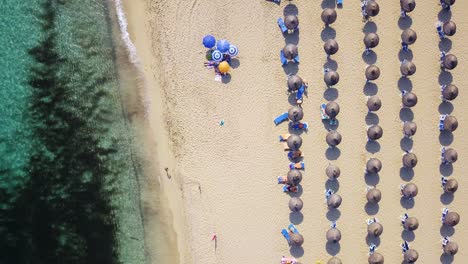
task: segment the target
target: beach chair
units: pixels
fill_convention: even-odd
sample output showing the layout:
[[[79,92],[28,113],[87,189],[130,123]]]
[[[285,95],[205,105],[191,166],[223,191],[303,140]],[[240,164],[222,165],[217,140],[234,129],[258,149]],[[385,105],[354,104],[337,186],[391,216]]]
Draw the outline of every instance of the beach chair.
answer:
[[[291,163],[290,162],[289,167],[292,171],[292,169],[304,170],[305,169],[305,165],[304,162],[300,162],[296,163]]]
[[[408,249],[409,251],[409,245],[407,241],[404,241],[401,245],[401,247],[404,254]]]
[[[369,255],[372,255],[375,251],[377,247],[374,243],[371,243],[369,246]]]
[[[288,231],[289,230],[283,229],[282,228],[281,232],[285,239],[286,239],[289,245],[290,242],[290,235]]]
[[[308,128],[308,123],[306,122],[290,122],[289,125],[290,128],[294,130],[307,130]]]
[[[447,236],[443,238],[442,243],[442,247],[445,247],[448,243],[449,242],[450,242],[449,236],[448,238]]]
[[[297,55],[294,59],[293,57],[293,61],[296,63],[299,63],[300,62],[299,59],[299,55]]]
[[[282,32],[282,33],[286,33],[288,30],[286,26],[285,25],[283,18],[282,19],[281,17],[277,19],[278,26],[279,26]]]
[[[281,50],[280,53],[280,60],[283,66],[287,64],[288,62],[288,61],[284,55],[283,50]]]
[[[440,115],[439,124],[439,130],[442,131],[444,130],[444,121],[447,116],[448,115]]]
[[[440,39],[444,39],[445,37],[445,33],[443,31],[443,24],[440,22],[438,22],[436,26],[436,28],[438,35]]]
[[[286,184],[283,187],[283,192],[287,192],[298,193],[299,191],[299,186],[294,186]]]
[[[325,197],[327,201],[329,197],[334,193],[331,189],[327,189],[325,192]]]
[[[406,222],[406,221],[409,217],[407,213],[404,214],[404,215],[400,217],[401,223],[404,227]]]
[[[441,149],[441,163],[444,164],[448,164],[448,161],[446,160],[444,155],[446,151],[446,149],[447,148],[443,147]]]
[[[277,125],[287,120],[288,120],[288,113],[286,112],[282,114],[275,118],[274,121],[275,125]]]
[[[289,159],[294,159],[298,158],[303,157],[303,153],[301,151],[299,157],[297,154],[299,153],[296,151],[289,151],[287,155]]]
[[[288,182],[288,180],[286,176],[279,176],[277,180],[278,182],[278,184],[287,184]]]
[[[409,46],[406,44],[402,43],[402,50],[406,52],[410,51],[409,50]]]
[[[284,134],[279,136],[279,141],[282,142],[287,141],[287,140],[290,136],[292,134],[286,133]]]
[[[327,115],[325,111],[326,105],[327,104],[323,103],[320,106],[320,110],[321,118],[322,120],[326,120],[330,119],[328,115]]]
[[[441,218],[442,224],[444,223],[447,215],[449,211],[448,208],[443,208],[442,212],[442,216]]]
[[[305,92],[305,87],[303,84],[298,90],[296,94],[296,100],[302,100],[303,96]]]
[[[288,227],[289,232],[296,234],[299,234],[299,232],[295,226],[291,223]]]

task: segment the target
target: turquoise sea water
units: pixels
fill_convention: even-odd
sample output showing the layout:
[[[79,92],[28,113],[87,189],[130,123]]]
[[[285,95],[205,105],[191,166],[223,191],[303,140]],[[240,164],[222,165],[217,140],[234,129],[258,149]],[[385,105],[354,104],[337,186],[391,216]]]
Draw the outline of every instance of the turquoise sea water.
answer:
[[[116,65],[116,51],[112,36],[112,27],[107,2],[103,0],[0,0],[0,138],[0,263],[145,263],[143,226],[139,206],[139,198],[137,176],[139,167],[133,152],[135,148],[132,127],[126,123]]]

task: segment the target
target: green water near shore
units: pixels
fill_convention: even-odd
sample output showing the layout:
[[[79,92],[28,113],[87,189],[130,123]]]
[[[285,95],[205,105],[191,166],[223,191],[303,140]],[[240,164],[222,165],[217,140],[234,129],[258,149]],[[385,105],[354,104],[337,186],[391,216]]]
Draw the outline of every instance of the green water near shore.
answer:
[[[125,117],[116,65],[116,51],[112,37],[112,29],[107,2],[98,0],[32,0],[28,1],[4,0],[0,4],[0,58],[0,136],[0,237],[0,263],[142,263],[146,262],[143,227],[139,205],[139,191],[137,178],[140,168],[135,152],[134,134]]]

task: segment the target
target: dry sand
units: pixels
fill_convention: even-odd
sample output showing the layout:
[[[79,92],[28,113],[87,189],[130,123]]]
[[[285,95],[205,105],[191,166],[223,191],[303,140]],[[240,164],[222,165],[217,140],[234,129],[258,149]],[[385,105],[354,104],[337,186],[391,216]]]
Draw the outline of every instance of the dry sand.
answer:
[[[156,131],[161,163],[171,168],[172,178],[161,178],[173,214],[181,263],[278,263],[282,255],[294,255],[304,263],[325,260],[334,253],[346,263],[367,263],[366,220],[370,217],[366,211],[364,166],[368,158],[374,156],[382,159],[383,165],[378,184],[383,196],[380,206],[368,211],[382,222],[384,229],[377,251],[384,255],[387,263],[401,263],[402,232],[398,217],[406,211],[400,202],[399,185],[405,181],[400,176],[402,149],[399,84],[399,57],[401,29],[398,22],[400,9],[398,1],[379,1],[381,12],[374,20],[381,43],[375,50],[376,62],[382,73],[375,86],[365,88],[363,49],[363,27],[359,1],[346,1],[331,29],[325,30],[319,16],[323,7],[332,6],[330,0],[323,3],[303,0],[292,1],[297,6],[300,22],[299,39],[290,36],[287,41],[298,41],[301,64],[283,69],[277,55],[285,43],[276,23],[288,1],[284,1],[280,6],[263,0],[248,1],[244,0],[182,0],[176,1],[128,0],[127,7],[131,36],[137,47],[153,102],[149,118],[156,129],[164,126],[168,132],[167,140]],[[420,226],[409,245],[420,252],[419,263],[450,263],[448,258],[441,257],[440,236],[451,230],[441,229],[440,214],[444,205],[441,199],[439,157],[441,142],[449,142],[459,152],[459,161],[454,164],[452,175],[460,182],[460,188],[447,207],[461,214],[461,222],[455,229],[453,238],[461,248],[452,263],[464,263],[468,259],[466,227],[468,202],[466,190],[468,166],[468,136],[464,132],[468,99],[463,92],[468,83],[463,74],[468,54],[467,38],[468,18],[465,14],[468,4],[458,0],[451,14],[458,27],[458,32],[451,40],[451,52],[458,56],[460,66],[452,72],[453,82],[461,89],[460,98],[440,106],[439,91],[439,41],[434,27],[441,7],[434,1],[418,1],[416,10],[410,14],[412,21],[411,28],[418,33],[418,40],[411,48],[418,73],[410,78],[412,90],[418,94],[419,102],[413,112],[418,131],[412,144],[419,161],[411,181],[419,185],[419,193],[408,213],[420,219]],[[296,72],[309,81],[309,93],[303,105],[310,128],[308,134],[303,134],[306,169],[302,183],[304,206],[301,216],[291,215],[287,206],[289,198],[276,183],[276,177],[287,173],[288,161],[278,142],[278,135],[287,132],[287,124],[275,127],[272,121],[274,117],[290,108],[285,84],[286,72]],[[240,65],[231,71],[231,79],[224,83],[214,82],[214,72],[203,67],[205,49],[201,45],[202,36],[210,33],[219,38],[226,38],[240,48]],[[341,107],[338,130],[344,137],[339,149],[329,150],[325,142],[326,130],[320,119],[319,104],[336,97]],[[335,35],[341,49],[333,58],[341,78],[336,90],[325,90],[322,71],[325,61],[323,40]],[[365,130],[368,120],[365,93],[375,94],[376,90],[384,105],[375,120],[384,128],[384,136],[377,144],[367,145]],[[327,179],[324,172],[331,158],[341,169],[338,192],[344,200],[338,211],[329,212],[324,203],[324,193]],[[440,137],[437,128],[439,109],[450,109],[461,125],[452,138]],[[290,249],[279,231],[291,222],[295,223],[305,239],[302,249]],[[339,246],[326,246],[325,235],[331,220],[336,220],[343,236]],[[217,248],[210,239],[213,232],[218,234]],[[226,121],[222,128],[217,123],[222,119]],[[184,206],[179,206],[180,191]],[[445,75],[440,81],[446,82],[449,76]],[[166,116],[161,124],[160,113]]]

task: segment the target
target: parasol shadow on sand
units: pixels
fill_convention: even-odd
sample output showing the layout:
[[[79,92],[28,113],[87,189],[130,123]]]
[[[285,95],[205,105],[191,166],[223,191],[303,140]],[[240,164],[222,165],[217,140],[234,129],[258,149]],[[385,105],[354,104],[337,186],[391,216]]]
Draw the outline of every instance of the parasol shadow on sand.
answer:
[[[411,181],[413,178],[415,174],[413,169],[411,168],[407,168],[404,167],[400,168],[400,178],[405,181]]]
[[[413,144],[414,142],[411,138],[405,137],[403,137],[400,141],[400,146],[403,151],[409,151],[413,148]]]
[[[323,98],[328,101],[334,101],[339,97],[339,93],[338,89],[332,87],[325,90],[323,94]]]
[[[401,206],[406,209],[409,209],[414,208],[415,204],[415,203],[414,199],[406,199],[408,198],[401,197],[400,202]]]
[[[414,115],[413,111],[409,108],[401,108],[399,115],[400,116],[400,120],[404,122],[405,121],[413,121],[414,117]]]
[[[401,77],[398,81],[398,87],[401,92],[405,91],[410,92],[412,91],[413,87],[412,81],[408,78],[406,77]]]
[[[439,43],[439,49],[440,51],[449,52],[452,48],[452,41],[450,39],[446,38],[442,39]]]
[[[446,225],[442,225],[440,229],[440,235],[443,237],[447,237],[447,236],[449,237],[455,234],[455,230],[454,227],[453,227]]]
[[[329,255],[334,256],[335,256],[340,252],[341,248],[340,243],[336,243],[328,242],[326,244],[326,250]]]
[[[329,209],[326,214],[327,219],[330,221],[336,221],[340,218],[341,214],[341,211],[339,209],[333,208],[329,208]]]
[[[326,69],[328,68],[329,69],[333,71],[337,71],[338,69],[338,65],[336,61],[332,59],[328,58],[326,62],[324,63],[323,68]]]
[[[401,30],[405,30],[411,27],[411,26],[413,22],[412,18],[409,16],[405,16],[407,17],[400,17],[398,21],[398,25]]]
[[[366,237],[366,241],[368,245],[372,244],[372,243],[376,245],[377,246],[379,246],[381,242],[381,241],[380,237],[376,236],[371,236],[367,235]]]
[[[337,180],[328,179],[325,183],[325,189],[330,189],[334,191],[335,192],[337,192],[339,190],[340,186],[339,181]]]
[[[446,21],[450,21],[452,17],[452,13],[451,10],[446,9],[442,9],[438,14],[438,17],[439,21],[446,22]]]
[[[222,76],[221,80],[223,84],[226,84],[230,82],[231,80],[231,75],[228,73],[227,73],[223,75]]]
[[[371,186],[375,186],[380,182],[380,178],[378,174],[379,173],[365,173],[364,176],[365,181],[367,185]]]
[[[452,264],[454,260],[454,256],[453,256],[446,254],[442,254],[440,258],[440,263],[443,264]]]
[[[363,33],[376,33],[377,31],[377,26],[375,22],[369,21],[364,25],[364,26],[362,30]]]
[[[445,205],[448,205],[453,202],[454,198],[454,194],[452,193],[445,192],[441,194],[440,199],[441,203]]]
[[[298,16],[299,14],[299,10],[297,6],[295,4],[289,3],[288,6],[287,4],[283,10],[283,16],[285,17],[289,15],[293,15]]]
[[[375,64],[377,61],[377,54],[372,50],[371,50],[368,52],[364,51],[362,54],[362,57],[363,61],[370,65]]]
[[[413,57],[413,53],[410,49],[406,51],[402,49],[401,49],[398,54],[398,59],[401,61],[406,60],[410,60],[410,61],[412,60],[414,56]]]
[[[453,112],[454,108],[453,104],[449,102],[445,101],[440,104],[438,109],[440,114],[451,114]]]
[[[376,215],[379,211],[380,207],[378,203],[373,203],[367,202],[365,205],[364,210],[365,208],[366,213],[370,216]]]
[[[373,140],[368,140],[365,147],[368,152],[374,154],[380,151],[381,147],[379,143],[378,142]]]
[[[446,164],[442,164],[439,166],[439,170],[440,174],[447,177],[451,175],[452,175],[453,171],[453,165],[450,163]]]
[[[328,8],[335,8],[336,6],[336,1],[334,0],[323,0],[321,4],[321,8],[323,9]]]
[[[370,113],[370,112],[366,115],[365,120],[367,125],[379,124],[379,122],[380,120],[378,115],[374,113]]]
[[[289,218],[290,222],[294,224],[295,225],[301,224],[303,221],[304,217],[302,213],[300,212],[291,212],[289,216]]]
[[[406,229],[404,229],[401,234],[401,236],[402,240],[410,242],[415,240],[415,235],[414,231],[410,231]]]
[[[299,70],[299,66],[298,63],[287,63],[286,65],[282,66],[284,71],[286,75],[295,75],[297,74]]]
[[[365,86],[364,84],[363,93],[367,96],[373,96],[377,94],[378,92],[378,86],[374,83],[370,82],[366,82]]]
[[[438,81],[440,85],[448,85],[452,84],[453,80],[453,76],[450,72],[446,71],[441,71],[438,78]]]
[[[439,137],[439,141],[442,146],[448,146],[453,143],[454,139],[453,133],[452,132],[447,130],[443,130],[442,132],[441,130]]]
[[[301,245],[300,247],[294,246],[296,247],[290,247],[290,253],[293,257],[298,258],[303,256],[304,254],[304,250]]]
[[[341,153],[341,150],[337,147],[332,147],[334,148],[328,147],[325,153],[325,155],[328,160],[336,160],[340,157]]]
[[[327,27],[325,27],[321,32],[321,38],[324,42],[328,40],[329,39],[335,39],[336,37],[336,30],[333,28],[329,26]]]

